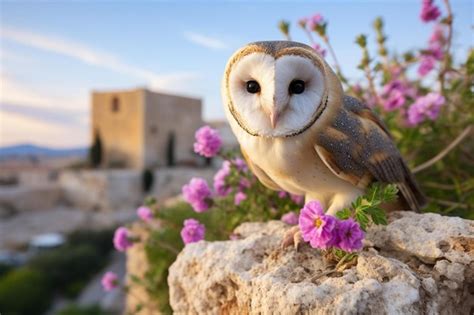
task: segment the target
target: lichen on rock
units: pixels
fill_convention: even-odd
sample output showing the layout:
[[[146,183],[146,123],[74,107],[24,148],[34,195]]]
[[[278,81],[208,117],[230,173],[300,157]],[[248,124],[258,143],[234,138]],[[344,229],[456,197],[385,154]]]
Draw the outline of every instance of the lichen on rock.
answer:
[[[289,226],[279,221],[272,221],[265,223],[245,223],[234,231],[241,239],[232,241],[207,242],[203,241],[187,245],[169,270],[170,303],[175,313],[186,314],[468,314],[474,310],[474,221],[445,217],[435,214],[418,214],[410,212],[394,212],[389,217],[390,225],[383,227],[373,227],[368,231],[364,249],[359,255],[356,265],[348,269],[312,280],[315,276],[333,268],[323,258],[320,252],[305,245],[297,253],[293,248],[281,249],[280,243]]]

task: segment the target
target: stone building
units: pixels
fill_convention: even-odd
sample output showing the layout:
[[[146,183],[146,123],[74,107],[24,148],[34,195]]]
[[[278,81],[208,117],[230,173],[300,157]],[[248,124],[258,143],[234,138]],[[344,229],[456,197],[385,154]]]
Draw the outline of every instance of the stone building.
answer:
[[[101,155],[101,164],[105,167],[146,168],[179,164],[191,164],[195,162],[196,156],[193,151],[194,133],[196,129],[203,125],[202,116],[202,104],[200,99],[164,94],[150,91],[142,88],[131,90],[122,91],[92,92],[91,126],[92,140],[100,139]]]

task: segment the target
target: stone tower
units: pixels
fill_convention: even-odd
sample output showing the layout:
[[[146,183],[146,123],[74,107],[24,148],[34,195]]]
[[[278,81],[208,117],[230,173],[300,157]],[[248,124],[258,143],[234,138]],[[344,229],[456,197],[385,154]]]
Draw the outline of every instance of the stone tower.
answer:
[[[107,167],[134,168],[140,169],[179,164],[191,164],[195,162],[196,156],[193,151],[194,131],[203,125],[201,100],[192,98],[165,94],[153,92],[146,89],[136,89],[124,91],[92,92],[91,126],[92,142],[97,137],[101,139],[102,155],[102,166]]]

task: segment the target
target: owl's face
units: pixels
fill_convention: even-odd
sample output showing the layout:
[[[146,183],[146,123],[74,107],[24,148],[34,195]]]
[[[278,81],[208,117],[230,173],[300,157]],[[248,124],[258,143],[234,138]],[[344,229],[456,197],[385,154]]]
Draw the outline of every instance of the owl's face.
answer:
[[[242,128],[252,135],[267,137],[284,137],[294,135],[303,131],[315,122],[324,105],[326,86],[324,72],[324,63],[317,54],[310,47],[301,45],[291,47],[291,42],[263,42],[247,46],[235,54],[229,63],[224,78],[223,87],[224,101],[232,114]],[[283,44],[283,49],[277,46]]]

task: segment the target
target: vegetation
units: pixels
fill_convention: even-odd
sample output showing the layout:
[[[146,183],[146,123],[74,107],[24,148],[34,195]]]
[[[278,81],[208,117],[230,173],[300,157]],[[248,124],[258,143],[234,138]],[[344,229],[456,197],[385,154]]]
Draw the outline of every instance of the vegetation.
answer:
[[[154,182],[154,175],[153,171],[149,169],[145,169],[142,173],[142,191],[145,193],[150,192],[151,188],[152,189]]]
[[[455,59],[453,55],[453,17],[450,2],[446,0],[444,13],[431,1],[423,2],[420,15],[421,22],[433,25],[433,31],[422,48],[402,52],[390,51],[387,46],[389,38],[384,29],[384,21],[380,16],[373,21],[374,34],[360,34],[354,41],[361,51],[361,60],[358,67],[362,75],[362,79],[349,80],[344,74],[329,40],[329,24],[320,13],[297,22],[308,38],[309,43],[324,57],[329,50],[330,56],[329,61],[333,64],[346,92],[362,100],[376,111],[383,119],[403,155],[411,167],[422,189],[428,197],[429,203],[425,211],[474,219],[474,140],[474,100],[473,96],[474,68],[474,50],[470,49],[464,59]],[[290,38],[290,22],[284,21],[278,25],[285,37]],[[369,36],[375,39],[374,43],[370,43]]]
[[[89,151],[89,160],[92,167],[96,168],[100,166],[102,162],[102,156],[103,152],[102,145],[102,141],[99,133],[97,131],[94,137],[94,141]]]
[[[43,314],[51,304],[54,296],[58,295],[68,298],[73,298],[77,296],[88,282],[107,262],[112,248],[113,248],[111,240],[113,230],[95,231],[88,231],[84,230],[75,232],[69,235],[67,244],[59,248],[43,252],[34,257],[23,267],[15,269],[5,269],[4,273],[0,275],[0,310],[2,314],[13,315],[30,315]],[[83,314],[94,314],[91,307],[90,313]]]
[[[0,309],[3,315],[41,315],[50,305],[53,295],[52,287],[47,278],[47,275],[40,271],[28,267],[16,269],[10,272],[0,279]]]

